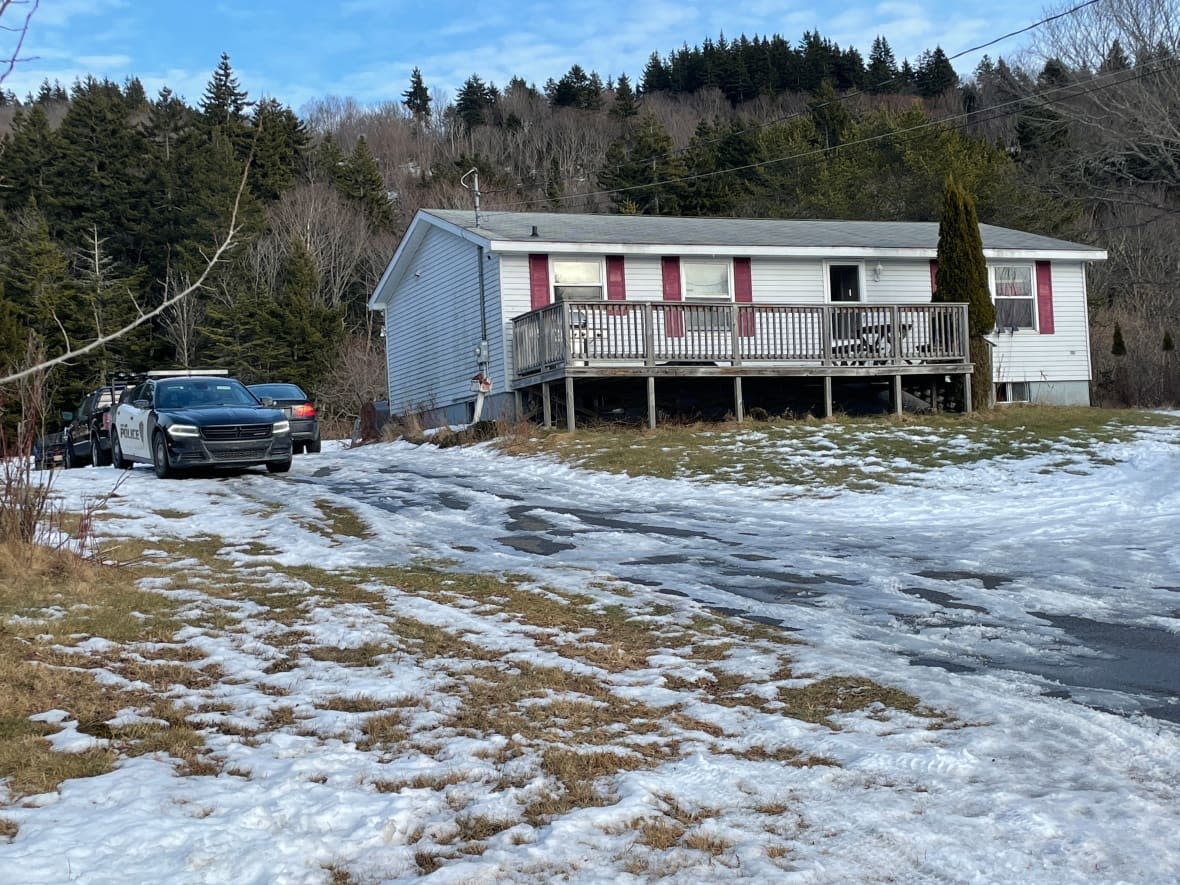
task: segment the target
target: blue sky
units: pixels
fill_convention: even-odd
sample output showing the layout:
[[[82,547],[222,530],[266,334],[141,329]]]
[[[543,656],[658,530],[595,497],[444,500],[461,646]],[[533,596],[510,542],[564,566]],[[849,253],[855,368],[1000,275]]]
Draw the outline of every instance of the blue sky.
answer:
[[[847,3],[835,8],[820,2],[677,0],[569,0],[565,2],[436,0],[431,4],[367,0],[255,0],[203,3],[188,0],[40,0],[23,53],[27,58],[3,84],[22,97],[46,78],[68,85],[86,73],[118,80],[137,75],[152,96],[165,84],[195,104],[224,50],[251,98],[270,95],[298,110],[309,100],[327,96],[351,97],[364,104],[400,99],[413,67],[420,67],[428,88],[451,95],[472,72],[501,86],[516,74],[541,87],[548,78],[559,78],[575,62],[605,78],[624,72],[637,81],[652,50],[664,55],[683,44],[699,45],[705,37],[779,34],[796,42],[808,28],[867,55],[875,34],[884,34],[900,60],[940,44],[949,55],[1039,20],[1041,8],[1008,0],[957,10],[945,0],[891,0]],[[1015,38],[990,49],[991,55],[1013,55],[1027,38]],[[979,56],[974,54],[955,63],[960,75],[970,72]],[[0,35],[0,46],[8,56],[10,35]]]

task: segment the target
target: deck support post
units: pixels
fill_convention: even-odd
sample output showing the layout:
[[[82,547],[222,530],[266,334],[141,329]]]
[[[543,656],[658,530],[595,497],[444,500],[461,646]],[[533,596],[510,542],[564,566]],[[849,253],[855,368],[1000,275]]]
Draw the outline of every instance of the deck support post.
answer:
[[[824,418],[831,418],[833,414],[833,410],[832,375],[824,375],[823,380],[824,408]]]
[[[740,376],[735,376],[734,381],[734,391],[735,415],[737,423],[742,423],[744,419],[744,404],[742,386],[742,380]]]
[[[542,399],[543,427],[547,429],[552,428],[552,407],[550,382],[542,382]]]
[[[903,395],[902,386],[902,375],[894,375],[892,387],[893,393],[894,410],[895,414],[899,416],[904,413]]]
[[[568,432],[573,433],[576,428],[576,424],[574,404],[574,380],[572,376],[567,375],[565,378],[565,397],[566,419],[566,427]]]
[[[963,374],[964,392],[964,398],[963,409],[964,413],[968,413],[972,412],[972,378],[971,374]]]
[[[523,421],[524,417],[523,402],[523,397],[522,393],[519,389],[514,391],[514,420],[517,422]]]
[[[655,386],[655,377],[649,375],[646,380],[647,382],[647,394],[648,420],[649,428],[654,430],[656,426],[656,409]]]

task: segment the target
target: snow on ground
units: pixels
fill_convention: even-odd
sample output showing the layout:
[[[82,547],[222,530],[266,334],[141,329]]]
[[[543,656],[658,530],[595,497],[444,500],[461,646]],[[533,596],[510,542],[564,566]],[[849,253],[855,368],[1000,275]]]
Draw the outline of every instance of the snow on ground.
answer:
[[[0,811],[20,829],[0,850],[0,882],[239,882],[410,881],[423,875],[425,846],[442,858],[431,882],[721,880],[805,882],[1180,882],[1180,718],[1175,637],[1180,633],[1180,429],[1144,428],[1131,440],[938,467],[903,485],[809,497],[803,485],[742,485],[604,475],[546,460],[506,457],[487,446],[445,449],[394,442],[297,458],[291,474],[160,481],[138,468],[119,486],[102,531],[149,540],[221,536],[220,557],[260,584],[290,585],[282,569],[372,569],[432,561],[466,573],[503,574],[642,614],[658,604],[670,624],[724,610],[739,641],[720,663],[671,644],[636,666],[614,670],[558,653],[576,634],[555,637],[505,615],[494,600],[419,593],[373,581],[377,601],[315,606],[282,625],[260,603],[215,596],[216,576],[194,561],[155,582],[199,609],[222,605],[233,628],[192,627],[179,637],[227,675],[192,704],[220,704],[200,717],[222,774],[181,778],[168,758],[144,756]],[[401,618],[449,631],[492,660],[589,676],[606,690],[596,703],[660,711],[668,720],[646,737],[667,747],[666,757],[614,773],[609,803],[573,808],[530,824],[519,810],[545,786],[527,758],[506,753],[514,739],[443,727],[460,713],[470,677],[452,663],[393,653],[361,667],[307,654],[286,658],[277,637],[288,628],[337,653],[397,643]],[[781,714],[778,692],[836,674],[863,677],[912,693],[938,717],[875,706],[814,723]],[[365,744],[343,697],[407,706],[409,742]],[[115,484],[119,474],[103,467],[58,474],[54,486],[71,503]],[[733,705],[692,687],[720,667],[766,697]],[[500,820],[469,854],[446,853],[460,828]],[[61,711],[46,710],[60,748],[90,744]],[[780,457],[808,461],[840,457],[836,448],[783,442]],[[331,530],[333,509],[355,512],[369,529],[363,537]],[[750,618],[780,624],[806,644],[776,647]],[[664,851],[643,821],[679,822],[682,836]],[[644,731],[611,742],[619,752],[639,752]],[[970,450],[970,442],[941,431],[943,445]],[[788,747],[815,764],[790,764]]]

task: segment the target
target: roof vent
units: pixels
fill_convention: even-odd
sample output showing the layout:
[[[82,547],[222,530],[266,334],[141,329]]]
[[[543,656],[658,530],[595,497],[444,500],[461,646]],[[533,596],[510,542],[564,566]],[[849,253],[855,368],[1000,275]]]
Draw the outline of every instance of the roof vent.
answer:
[[[531,228],[531,232],[530,236],[533,238],[539,237],[538,227],[534,224]]]

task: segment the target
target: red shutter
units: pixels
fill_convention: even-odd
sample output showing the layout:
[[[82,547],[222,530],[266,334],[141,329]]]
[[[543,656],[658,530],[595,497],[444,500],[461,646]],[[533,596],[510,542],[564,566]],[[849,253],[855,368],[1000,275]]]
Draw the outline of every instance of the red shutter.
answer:
[[[678,302],[682,300],[680,273],[680,262],[678,257],[662,257],[661,262],[662,268],[663,300]],[[664,313],[665,321],[665,335],[669,337],[683,337],[684,333],[683,318],[683,311],[676,309],[666,309]]]
[[[735,302],[742,303],[748,303],[753,301],[752,285],[751,259],[747,257],[733,258],[734,294]],[[755,333],[755,320],[753,308],[744,309],[738,308],[739,335],[743,337],[753,337]]]
[[[1037,261],[1035,266],[1036,272],[1036,290],[1039,330],[1041,334],[1053,334],[1055,329],[1054,322],[1051,268],[1050,261]]]
[[[606,256],[606,297],[608,301],[626,301],[626,294],[624,260],[624,256]],[[608,315],[625,315],[627,308],[608,308]]]
[[[544,254],[529,254],[529,267],[531,302],[531,309],[535,310],[547,306],[550,302],[550,294],[548,264],[548,256]]]
[[[937,292],[937,281],[938,263],[936,259],[931,259],[929,263],[931,292],[932,295]]]

